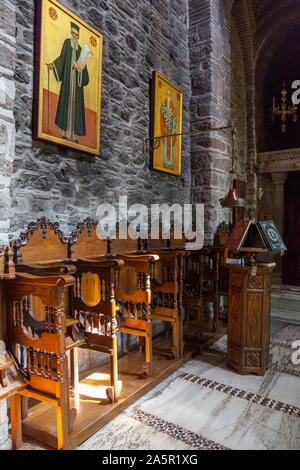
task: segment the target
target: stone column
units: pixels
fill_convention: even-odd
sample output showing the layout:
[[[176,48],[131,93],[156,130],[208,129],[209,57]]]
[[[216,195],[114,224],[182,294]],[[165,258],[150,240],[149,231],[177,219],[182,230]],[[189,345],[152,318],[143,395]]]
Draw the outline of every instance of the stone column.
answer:
[[[12,168],[15,154],[15,127],[14,110],[15,88],[14,76],[15,72],[16,44],[16,4],[15,0],[1,0],[0,23],[0,55],[1,59],[0,64],[0,246],[8,243],[8,236],[10,228],[10,219],[11,207],[10,188],[12,172]],[[0,400],[0,445],[8,438],[7,400]],[[3,331],[3,311],[1,308],[0,315],[0,341]]]
[[[275,172],[270,174],[274,185],[274,196],[273,211],[276,224],[279,231],[282,236],[283,232],[284,208],[284,185],[286,181],[288,173],[286,172]]]

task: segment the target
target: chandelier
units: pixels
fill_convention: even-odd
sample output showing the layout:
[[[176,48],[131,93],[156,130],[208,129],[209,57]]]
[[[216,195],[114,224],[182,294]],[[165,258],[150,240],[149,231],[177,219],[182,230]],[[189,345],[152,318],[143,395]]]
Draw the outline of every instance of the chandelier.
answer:
[[[275,97],[273,97],[273,106],[271,110],[272,112],[272,122],[274,121],[275,117],[276,116],[280,116],[282,121],[281,130],[284,134],[286,131],[286,126],[287,116],[292,116],[293,122],[297,122],[297,108],[293,102],[291,106],[287,106],[287,91],[285,88],[285,83],[283,83],[283,88],[281,91],[281,104],[280,106],[276,106],[275,99]]]

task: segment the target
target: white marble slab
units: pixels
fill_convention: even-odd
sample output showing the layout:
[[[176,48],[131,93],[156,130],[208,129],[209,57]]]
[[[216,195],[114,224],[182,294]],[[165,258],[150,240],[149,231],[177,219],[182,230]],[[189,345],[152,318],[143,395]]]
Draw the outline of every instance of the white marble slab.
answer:
[[[180,378],[176,378],[158,397],[149,400],[142,405],[142,410],[157,416],[232,449],[296,449],[299,444],[300,419],[239,398],[230,396],[218,391],[203,387]]]
[[[137,450],[191,450],[191,446],[164,433],[156,430],[134,419],[127,414],[121,414],[90,438],[78,447],[78,450]]]

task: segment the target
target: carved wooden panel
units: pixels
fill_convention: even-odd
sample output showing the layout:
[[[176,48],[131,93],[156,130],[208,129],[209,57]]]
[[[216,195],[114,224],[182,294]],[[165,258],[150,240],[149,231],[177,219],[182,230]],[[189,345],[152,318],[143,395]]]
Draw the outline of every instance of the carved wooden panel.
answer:
[[[228,321],[228,365],[242,374],[251,373],[264,374],[268,366],[268,362],[270,318],[270,299],[269,280],[271,269],[267,267],[263,267],[257,266],[257,271],[255,276],[251,276],[252,271],[252,267],[247,266],[239,267],[230,266],[229,304]],[[239,274],[241,278],[241,286],[236,288],[235,284]]]
[[[242,285],[242,275],[240,273],[236,273],[234,271],[231,275],[231,286],[234,287],[241,287]]]
[[[233,343],[239,344],[241,339],[242,314],[242,295],[238,292],[232,291],[232,295],[230,297],[230,316],[228,319],[229,324],[228,328],[230,332],[230,341]]]
[[[139,241],[136,239],[131,239],[128,235],[128,239],[119,239],[117,238],[113,240],[112,239],[110,243],[111,247],[111,253],[124,254],[137,251],[139,247]],[[118,234],[117,232],[117,236],[118,238]]]
[[[124,265],[120,270],[118,274],[119,274],[119,280],[118,285],[121,291],[127,295],[131,295],[135,293],[138,289],[138,283],[137,274],[135,268],[132,266],[128,266]]]
[[[98,274],[88,272],[82,274],[81,281],[81,296],[85,303],[89,306],[95,306],[100,302],[101,298],[101,293],[100,280]]]
[[[97,232],[97,226],[96,222],[90,219],[86,219],[83,223],[78,224],[76,229],[77,230],[73,231],[71,240],[72,242],[71,256],[74,258],[77,258],[89,256],[95,256],[105,254],[107,253],[107,241],[99,238]]]
[[[248,288],[251,289],[261,289],[263,288],[264,278],[263,274],[258,274],[254,276],[249,276],[248,283]]]
[[[240,350],[233,347],[231,346],[233,345],[229,345],[228,349],[228,353],[231,361],[238,365],[239,364],[240,356]]]
[[[246,367],[252,368],[256,368],[261,367],[261,353],[257,352],[250,352],[246,353]]]
[[[156,262],[153,266],[153,278],[157,284],[162,285],[164,281],[164,267],[163,263],[159,262]]]
[[[248,294],[248,309],[246,323],[247,339],[246,344],[248,348],[256,347],[260,347],[261,343],[262,317],[262,307],[263,309],[262,300],[262,294]]]
[[[52,223],[44,217],[35,222],[29,224],[26,231],[21,233],[19,239],[15,241],[13,246],[15,262],[22,262],[20,259],[20,255],[22,255],[23,264],[37,261],[47,261],[51,260],[64,259],[68,257],[68,247],[67,240],[59,228],[59,223]]]

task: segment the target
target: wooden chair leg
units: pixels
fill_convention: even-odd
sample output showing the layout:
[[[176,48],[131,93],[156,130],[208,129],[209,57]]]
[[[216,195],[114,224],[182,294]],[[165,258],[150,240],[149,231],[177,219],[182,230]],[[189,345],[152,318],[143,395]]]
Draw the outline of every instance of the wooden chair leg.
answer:
[[[28,416],[28,397],[22,396],[21,394],[21,416],[22,420],[26,419]]]
[[[70,350],[70,360],[71,380],[71,386],[72,390],[76,390],[78,387],[79,381],[79,377],[78,358],[78,348],[76,347]]]
[[[218,299],[214,302],[213,307],[214,305],[213,327],[213,329],[216,333],[218,331],[219,327],[219,299]]]
[[[139,339],[139,351],[140,353],[143,352],[143,351],[145,347],[144,337],[140,336]]]
[[[111,387],[106,389],[106,393],[111,403],[116,402],[118,401],[120,392],[121,391],[120,384],[118,379],[118,375],[117,352],[117,337],[113,338],[112,353],[109,357],[110,369],[110,375]]]
[[[61,403],[61,405],[57,407],[57,449],[60,450],[64,450],[68,449],[68,423],[69,419],[68,415],[69,411],[69,408],[67,408],[64,399]]]
[[[199,339],[201,339],[202,335],[202,323],[203,311],[203,307],[201,307],[201,308],[197,310],[197,317],[198,333]]]
[[[145,338],[145,363],[143,367],[143,375],[146,377],[151,377],[152,375],[153,362],[152,351],[152,326],[150,321],[149,323],[149,328],[147,334]]]
[[[178,357],[182,357],[183,355],[184,346],[183,333],[183,313],[180,314],[178,321]]]
[[[62,381],[57,383],[57,388],[56,395],[59,400],[59,406],[56,407],[57,413],[57,446],[58,450],[66,450],[70,448],[70,443],[69,436],[72,432],[73,428],[73,424],[76,416],[76,408],[70,409],[69,391],[68,374],[68,361],[66,355],[63,360],[61,366],[62,374]]]
[[[172,340],[173,341],[172,346],[171,352],[172,352],[174,359],[176,359],[178,358],[179,350],[179,319],[177,319],[173,322],[172,323],[173,327],[173,331]]]
[[[188,326],[189,326],[190,322],[190,310],[187,308],[185,308],[185,325]]]
[[[14,394],[16,395],[11,396],[10,401],[11,424],[12,447],[13,450],[16,450],[23,446],[22,435],[22,431],[21,408],[21,396],[18,394]]]

